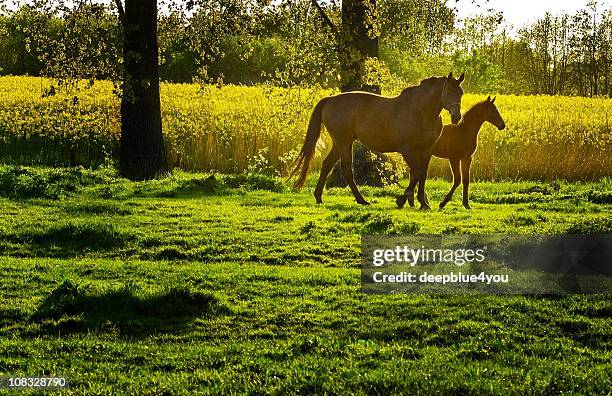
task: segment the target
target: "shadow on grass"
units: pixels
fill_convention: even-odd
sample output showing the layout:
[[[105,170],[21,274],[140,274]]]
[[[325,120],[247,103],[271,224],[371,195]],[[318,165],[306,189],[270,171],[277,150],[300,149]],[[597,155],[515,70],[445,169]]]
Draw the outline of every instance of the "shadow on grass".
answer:
[[[147,293],[134,286],[127,286],[113,290],[101,292],[85,287],[75,285],[69,281],[65,281],[52,292],[40,305],[31,318],[41,324],[40,332],[47,335],[99,331],[118,331],[123,334],[137,336],[160,332],[173,332],[183,328],[196,318],[220,316],[228,313],[229,309],[218,301],[213,294],[181,288],[173,288],[159,293]]]
[[[235,194],[239,191],[267,191],[279,193],[286,192],[287,188],[281,179],[264,175],[254,174],[228,174],[226,175],[216,174],[204,176],[196,176],[186,179],[178,180],[164,179],[150,182],[140,183],[133,190],[132,195],[138,197],[176,198],[174,197],[187,198],[198,198],[204,196],[222,196]],[[101,192],[102,198],[111,198],[116,194],[121,195],[121,191],[113,191],[110,186],[106,186]]]
[[[15,230],[0,237],[0,254],[26,256],[39,256],[63,258],[76,257],[88,251],[106,251],[121,248],[136,240],[135,236],[130,233],[118,228],[111,223],[94,220],[74,220],[70,219],[41,227],[34,226],[27,228]]]

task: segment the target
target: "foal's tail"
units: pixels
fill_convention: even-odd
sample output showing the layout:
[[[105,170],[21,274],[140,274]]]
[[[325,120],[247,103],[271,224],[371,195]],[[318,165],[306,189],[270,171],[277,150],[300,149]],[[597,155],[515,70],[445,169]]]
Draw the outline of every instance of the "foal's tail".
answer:
[[[290,178],[294,176],[301,167],[300,175],[293,186],[297,189],[301,189],[304,185],[315,153],[316,145],[321,134],[322,120],[322,109],[329,98],[324,98],[317,103],[311,116],[305,140],[300,153],[295,162],[295,167],[289,177]]]

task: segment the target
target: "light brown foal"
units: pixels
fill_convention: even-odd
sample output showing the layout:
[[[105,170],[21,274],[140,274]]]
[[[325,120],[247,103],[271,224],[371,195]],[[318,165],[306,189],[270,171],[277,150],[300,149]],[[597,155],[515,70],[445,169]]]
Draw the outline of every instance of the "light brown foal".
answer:
[[[484,101],[476,104],[466,112],[458,124],[449,124],[444,126],[442,134],[434,146],[433,155],[439,158],[448,158],[453,175],[453,186],[439,206],[442,210],[451,199],[458,186],[463,182],[463,205],[466,209],[470,209],[469,200],[470,169],[473,155],[476,151],[479,131],[485,122],[490,122],[500,130],[506,129],[506,125],[495,104],[496,98],[489,97]],[[414,207],[414,188],[413,171],[410,172],[411,181],[409,187],[408,202]]]

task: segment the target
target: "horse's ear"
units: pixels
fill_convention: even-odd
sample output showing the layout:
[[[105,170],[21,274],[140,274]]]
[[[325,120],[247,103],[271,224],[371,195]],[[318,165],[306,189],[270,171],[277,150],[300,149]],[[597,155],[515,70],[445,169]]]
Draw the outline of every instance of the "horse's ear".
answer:
[[[491,101],[491,103],[495,103],[496,97],[494,97]]]
[[[489,95],[487,99],[487,102],[491,102],[491,96]]]
[[[447,77],[449,80],[453,78],[453,72],[451,71]]]
[[[465,77],[465,73],[462,73],[458,80],[458,81],[460,84],[464,81]]]

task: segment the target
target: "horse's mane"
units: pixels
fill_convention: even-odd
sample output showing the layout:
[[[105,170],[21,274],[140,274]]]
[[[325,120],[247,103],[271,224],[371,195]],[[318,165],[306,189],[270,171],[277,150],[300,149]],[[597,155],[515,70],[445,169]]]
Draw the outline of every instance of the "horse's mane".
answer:
[[[469,109],[465,112],[462,118],[462,121],[464,121],[471,118],[476,115],[480,113],[483,108],[488,104],[487,100],[485,100],[475,104]]]
[[[439,81],[445,78],[446,77],[438,77],[432,76],[434,77],[430,77],[421,81],[419,85],[424,85]]]
[[[412,93],[420,89],[420,88],[427,87],[433,83],[445,78],[446,77],[430,77],[428,78],[423,80],[417,85],[412,86],[408,87],[401,91],[400,95],[403,95]]]

